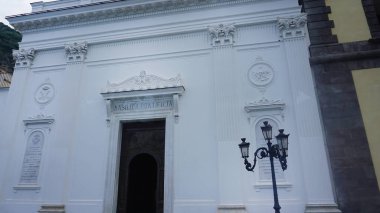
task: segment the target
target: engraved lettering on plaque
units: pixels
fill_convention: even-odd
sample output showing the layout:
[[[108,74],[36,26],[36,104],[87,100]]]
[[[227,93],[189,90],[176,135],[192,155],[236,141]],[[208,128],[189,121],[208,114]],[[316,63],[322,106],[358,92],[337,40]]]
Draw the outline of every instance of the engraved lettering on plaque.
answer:
[[[27,143],[26,151],[24,157],[21,174],[20,180],[20,184],[37,184],[37,182],[39,171],[41,161],[43,142],[44,144],[44,134],[40,131],[34,131],[29,137]]]
[[[144,110],[163,110],[167,109],[169,110],[173,108],[173,99],[163,98],[139,98],[137,99],[118,100],[113,102],[111,107],[113,112],[128,112]]]

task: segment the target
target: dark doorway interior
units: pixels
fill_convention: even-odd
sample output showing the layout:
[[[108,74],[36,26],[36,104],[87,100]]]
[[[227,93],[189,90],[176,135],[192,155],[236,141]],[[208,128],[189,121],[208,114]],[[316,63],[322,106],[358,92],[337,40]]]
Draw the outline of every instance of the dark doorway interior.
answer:
[[[164,159],[165,135],[165,120],[155,120],[153,121],[140,121],[125,123],[123,127],[120,161],[118,194],[117,213],[163,213]]]
[[[147,154],[139,154],[131,160],[129,167],[129,173],[127,195],[127,212],[143,212],[156,213],[156,207],[157,167],[155,159],[151,155]]]

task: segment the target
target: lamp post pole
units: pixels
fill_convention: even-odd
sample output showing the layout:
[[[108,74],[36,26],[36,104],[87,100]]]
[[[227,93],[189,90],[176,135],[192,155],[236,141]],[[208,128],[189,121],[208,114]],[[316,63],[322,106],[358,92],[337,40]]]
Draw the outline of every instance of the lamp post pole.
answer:
[[[273,157],[270,153],[270,163],[271,167],[272,181],[273,189],[274,201],[274,205],[275,213],[280,213],[280,210],[281,208],[279,204],[278,197],[277,188],[275,172],[274,167]],[[270,141],[269,140],[267,144],[269,149],[273,148],[272,147],[272,145]]]
[[[278,197],[276,179],[273,159],[275,158],[279,159],[282,169],[285,170],[287,169],[287,162],[286,158],[288,154],[288,140],[289,134],[284,134],[282,129],[279,130],[279,134],[276,136],[277,144],[272,144],[271,140],[272,138],[272,127],[266,120],[261,128],[263,133],[264,138],[267,142],[268,148],[261,147],[256,150],[254,154],[254,161],[253,166],[247,159],[249,156],[249,147],[250,143],[246,142],[246,138],[242,138],[242,143],[238,144],[241,150],[242,158],[244,158],[244,162],[246,170],[254,172],[253,171],[256,165],[257,159],[261,159],[269,157],[271,168],[272,181],[273,189],[274,201],[274,205],[275,213],[280,213],[281,208],[279,204]]]

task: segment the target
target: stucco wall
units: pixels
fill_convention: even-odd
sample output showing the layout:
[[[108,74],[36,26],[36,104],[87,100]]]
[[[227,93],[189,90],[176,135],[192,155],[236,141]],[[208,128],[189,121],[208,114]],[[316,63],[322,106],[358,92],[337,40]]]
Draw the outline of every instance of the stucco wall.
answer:
[[[367,40],[372,37],[368,26],[366,17],[363,8],[361,0],[326,0],[326,5],[331,7],[331,12],[329,15],[329,19],[334,21],[334,25],[332,29],[332,33],[338,36],[338,41],[341,43],[358,41]]]
[[[379,108],[380,104],[380,68],[375,68],[371,69],[356,70],[352,71],[353,77],[362,115],[367,136],[372,159],[374,166],[377,178],[377,182],[380,187],[380,157],[378,154],[380,151],[380,145],[378,141],[380,134],[377,127],[380,121],[380,112]]]

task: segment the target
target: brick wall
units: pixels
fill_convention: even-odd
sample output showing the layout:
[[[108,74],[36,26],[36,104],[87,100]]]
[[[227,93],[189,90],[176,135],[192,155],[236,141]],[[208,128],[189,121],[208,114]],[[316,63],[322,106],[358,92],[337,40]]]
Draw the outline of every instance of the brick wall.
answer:
[[[327,18],[331,10],[325,4],[324,0],[303,0],[304,11],[308,14],[308,25],[311,43],[310,50],[310,61],[315,83],[324,130],[334,185],[338,204],[343,213],[373,213],[380,212],[380,195],[361,114],[351,71],[361,69],[380,67],[380,44],[365,41],[341,44],[337,42],[337,37],[330,32],[335,23]],[[378,35],[379,31],[378,22],[368,21],[371,25],[371,32],[373,37]],[[374,9],[372,0],[362,0],[366,12]],[[367,14],[367,18],[373,16]]]
[[[375,8],[375,1],[379,1],[377,0],[362,0],[362,2],[364,10],[367,20],[370,30],[371,34],[373,38],[380,38],[380,27],[379,20],[378,20]],[[380,2],[377,2],[377,4],[380,4]]]

